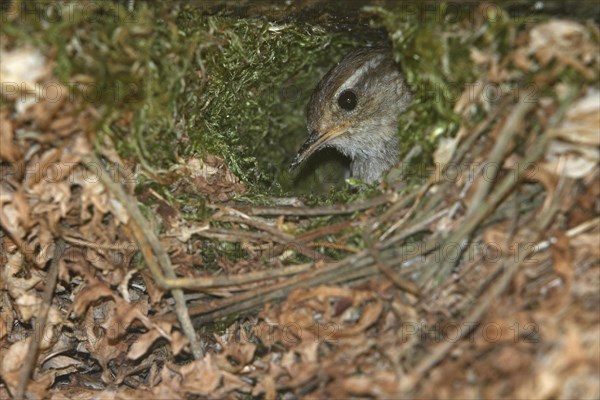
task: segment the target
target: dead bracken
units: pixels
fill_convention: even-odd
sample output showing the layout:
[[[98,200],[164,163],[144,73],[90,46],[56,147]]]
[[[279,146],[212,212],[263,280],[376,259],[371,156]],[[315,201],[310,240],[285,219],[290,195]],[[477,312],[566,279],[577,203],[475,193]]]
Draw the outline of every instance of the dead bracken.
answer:
[[[33,13],[21,13],[16,1],[1,28],[0,185],[1,306],[0,311],[0,398],[190,398],[304,397],[451,398],[598,398],[600,394],[600,203],[600,154],[599,29],[595,22],[536,15],[529,19],[513,18],[501,8],[466,3],[469,12],[436,4],[436,13],[387,6],[357,9],[352,33],[327,12],[315,20],[298,18],[303,12],[262,4],[247,7],[245,16],[232,16],[233,5],[204,9],[187,2],[153,8],[139,2],[98,2],[48,21]],[[388,40],[416,99],[400,118],[401,159],[382,183],[353,191],[344,188],[340,165],[294,179],[285,170],[305,135],[303,111],[310,90],[332,63],[351,48]]]

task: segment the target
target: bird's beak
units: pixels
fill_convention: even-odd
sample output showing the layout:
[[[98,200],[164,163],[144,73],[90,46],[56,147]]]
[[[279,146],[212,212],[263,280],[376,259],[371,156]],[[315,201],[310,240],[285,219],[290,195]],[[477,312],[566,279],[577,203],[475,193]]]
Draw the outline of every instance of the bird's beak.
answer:
[[[301,164],[319,149],[323,147],[332,140],[337,137],[346,132],[347,128],[346,124],[338,126],[322,134],[315,130],[311,132],[308,138],[300,148],[296,156],[290,165],[289,170],[291,171]]]

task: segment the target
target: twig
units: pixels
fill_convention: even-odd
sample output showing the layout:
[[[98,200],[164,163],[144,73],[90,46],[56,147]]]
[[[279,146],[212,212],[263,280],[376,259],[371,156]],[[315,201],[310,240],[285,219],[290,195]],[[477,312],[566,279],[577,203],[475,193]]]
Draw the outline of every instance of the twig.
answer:
[[[285,245],[293,244],[297,251],[307,257],[312,258],[314,255],[314,251],[299,241],[292,235],[286,234],[279,231],[277,235],[270,232],[256,232],[227,230],[223,229],[213,228],[209,229],[199,230],[193,233],[206,238],[230,242],[238,242],[250,239],[279,243]]]
[[[533,246],[530,251],[520,255],[516,262],[509,266],[494,285],[490,289],[486,291],[483,297],[464,320],[468,322],[479,321],[492,302],[498,298],[506,289],[525,260],[532,255],[540,251],[537,246]],[[411,392],[422,379],[428,371],[440,362],[459,340],[451,340],[438,344],[429,355],[419,363],[401,383],[401,391],[404,395],[400,397],[406,397],[406,393]],[[540,219],[540,232],[544,232],[550,224],[559,210],[560,206],[559,196],[555,196],[551,205],[548,210]],[[599,218],[585,222],[572,230],[575,234],[579,234],[597,225]],[[460,339],[471,332],[471,329],[461,330]],[[503,266],[499,265],[497,270],[501,270]],[[463,326],[474,326],[470,323]]]
[[[342,230],[352,226],[352,221],[344,221],[342,222],[336,223],[318,228],[299,235],[298,240],[302,242],[306,242],[311,241],[319,237],[336,233]]]
[[[497,173],[500,169],[504,158],[509,148],[511,142],[518,132],[525,116],[533,107],[537,103],[522,101],[516,106],[507,119],[499,134],[495,144],[489,156],[487,165],[495,166]],[[475,193],[472,198],[466,218],[468,218],[475,213],[489,192],[494,179],[480,179],[479,185]]]
[[[460,249],[467,239],[480,224],[498,205],[511,191],[519,182],[520,178],[526,171],[529,165],[541,157],[545,149],[546,144],[549,140],[548,135],[542,135],[523,163],[519,163],[516,172],[517,180],[512,174],[507,176],[497,185],[497,189],[490,195],[486,201],[473,211],[469,218],[465,217],[463,224],[444,241],[444,248],[449,244],[458,244]],[[453,261],[446,258],[438,268],[431,269],[422,275],[421,282],[424,283],[435,275],[436,281],[448,273]]]
[[[486,131],[491,124],[506,108],[509,102],[509,96],[508,96],[501,100],[501,104],[484,120],[479,123],[474,129],[474,130],[470,132],[468,137],[462,142],[460,146],[454,154],[451,162],[458,164],[464,157],[469,151],[473,149],[473,145],[478,138]]]
[[[273,215],[296,216],[304,216],[339,215],[352,213],[357,211],[382,205],[391,202],[397,201],[398,197],[398,193],[386,193],[360,203],[346,204],[340,204],[333,206],[311,207],[242,207],[239,209],[249,215]]]
[[[260,281],[264,281],[298,274],[307,271],[313,267],[313,263],[301,264],[278,269],[272,269],[264,271],[257,271],[238,275],[228,276],[203,277],[195,278],[183,278],[179,277],[175,279],[164,279],[167,286],[171,288],[203,289],[235,286]]]
[[[420,220],[413,223],[410,227],[406,228],[397,234],[392,237],[384,241],[384,246],[388,246],[392,244],[396,243],[426,228],[430,224],[435,221],[436,221],[445,216],[449,213],[449,209],[443,209],[434,214],[430,216],[426,215]]]
[[[176,277],[169,258],[151,227],[136,206],[137,202],[128,195],[119,184],[113,181],[95,154],[82,155],[89,165],[95,165],[101,168],[100,179],[108,191],[116,197],[128,213],[130,218],[128,225],[136,240],[144,258],[157,283],[164,283],[164,278],[174,279]],[[203,358],[203,350],[197,340],[196,334],[187,310],[183,291],[179,289],[172,289],[172,294],[176,304],[176,313],[182,329],[189,341],[195,359]]]
[[[401,199],[387,209],[382,215],[378,217],[376,222],[370,225],[372,230],[376,229],[384,222],[389,220],[396,212],[414,202],[418,202],[422,195],[426,193],[430,186],[430,182],[428,182],[418,191],[414,191],[401,198]]]
[[[39,346],[44,337],[44,331],[49,311],[52,303],[52,299],[58,278],[60,260],[64,253],[65,245],[64,241],[59,237],[55,244],[55,248],[52,261],[46,277],[40,310],[40,313],[36,321],[39,331],[32,336],[23,365],[19,375],[19,380],[15,395],[16,400],[24,398],[25,392],[31,375],[37,361]]]
[[[355,254],[359,252],[360,250],[354,247],[349,247],[349,245],[340,243],[332,243],[324,241],[314,241],[307,244],[312,248],[319,247],[332,248],[330,249],[343,250]]]
[[[194,324],[198,326],[206,322],[239,312],[246,311],[270,301],[282,298],[298,287],[305,287],[314,286],[325,283],[332,284],[349,282],[378,274],[380,270],[374,265],[374,259],[364,250],[338,262],[328,264],[320,268],[309,270],[289,279],[262,287],[227,298],[215,301],[211,304],[198,306],[190,308],[190,314],[194,316]],[[405,265],[410,261],[418,258],[422,255],[432,251],[440,245],[439,239],[432,238],[419,246],[416,252],[410,252],[410,257],[406,258],[408,253],[403,247],[397,248],[392,242],[388,248],[380,250],[382,259],[395,264],[401,264]],[[415,226],[408,227],[407,231],[419,231],[421,223]],[[415,268],[403,268],[402,274],[407,274],[413,272]],[[314,264],[308,264],[308,268]],[[382,245],[378,243],[374,246]]]
[[[420,298],[421,294],[417,286],[413,283],[409,281],[403,279],[382,259],[380,254],[378,250],[374,244],[372,239],[366,231],[363,236],[368,248],[370,253],[374,259],[377,266],[382,273],[386,276],[400,289],[416,296]]]
[[[122,242],[119,244],[114,245],[99,243],[91,242],[78,238],[64,235],[63,237],[64,241],[68,243],[73,244],[80,246],[103,250],[112,250],[121,251],[127,249],[132,251],[137,250],[137,246],[132,242]]]
[[[596,217],[568,230],[565,235],[569,238],[572,238],[588,230],[593,227],[600,228],[600,217]],[[534,245],[536,252],[543,250],[549,247],[552,242],[556,240],[556,238],[552,237],[547,240],[545,240]]]

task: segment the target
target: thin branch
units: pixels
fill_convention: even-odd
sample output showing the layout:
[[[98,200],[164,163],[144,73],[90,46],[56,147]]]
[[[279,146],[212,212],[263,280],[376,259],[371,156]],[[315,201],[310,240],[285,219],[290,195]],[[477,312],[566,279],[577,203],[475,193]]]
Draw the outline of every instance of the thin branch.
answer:
[[[489,196],[487,200],[472,212],[469,217],[465,217],[461,225],[444,242],[443,249],[450,244],[462,246],[464,242],[490,213],[493,212],[503,199],[514,189],[529,166],[543,155],[546,144],[549,139],[547,135],[542,135],[525,160],[517,166],[516,173],[516,177],[512,174],[506,176],[497,186],[496,190]],[[447,259],[438,267],[432,268],[421,276],[421,282],[425,283],[433,276],[436,281],[447,274],[452,266],[453,261]]]
[[[313,263],[294,265],[288,267],[276,269],[271,269],[264,271],[259,271],[236,275],[228,276],[203,277],[193,278],[183,278],[179,277],[174,279],[165,279],[165,283],[168,287],[173,288],[199,289],[216,288],[223,288],[261,281],[267,281],[273,279],[294,275],[307,271],[313,267]]]
[[[538,246],[533,246],[530,251],[521,253],[518,260],[509,266],[485,295],[479,300],[474,308],[465,319],[467,323],[463,325],[473,327],[472,321],[479,321],[485,312],[493,302],[504,292],[523,263],[532,255],[539,251]],[[452,340],[438,344],[433,350],[430,355],[423,359],[417,365],[401,382],[401,392],[404,394],[400,397],[405,397],[407,393],[413,391],[417,384],[419,384],[427,372],[441,361],[456,344],[459,340]],[[557,199],[561,196],[555,196],[552,206],[547,211],[539,220],[538,231],[541,235],[546,230],[559,210],[560,203]],[[589,229],[597,225],[596,221],[592,220],[584,223],[581,228],[575,230],[576,233],[582,233],[585,229]],[[461,331],[459,339],[464,337],[471,332],[471,329],[465,329]],[[503,262],[497,267],[497,271],[501,271],[505,267]]]
[[[37,362],[39,346],[44,337],[44,333],[48,315],[51,308],[52,300],[58,277],[60,260],[64,253],[65,247],[64,241],[59,237],[55,244],[55,248],[52,261],[46,277],[40,310],[40,314],[36,320],[36,324],[39,331],[32,336],[19,376],[19,380],[14,398],[20,399],[24,398],[27,386],[32,373]]]
[[[172,279],[176,277],[169,258],[150,225],[143,216],[137,206],[137,202],[128,195],[118,183],[114,182],[95,154],[82,155],[89,165],[95,165],[102,170],[99,177],[107,190],[118,199],[127,212],[130,218],[128,224],[147,264],[156,281],[160,284],[164,284],[165,277]],[[194,358],[199,359],[204,357],[203,349],[198,342],[186,305],[183,291],[179,289],[172,289],[172,294],[176,304],[176,312],[182,329],[189,340]]]
[[[399,198],[397,193],[386,193],[360,203],[346,204],[340,204],[332,206],[312,207],[240,207],[239,210],[249,215],[273,215],[296,216],[302,216],[307,217],[311,216],[332,215],[338,215],[349,214],[358,211],[383,205],[392,202],[396,202]]]
[[[494,146],[488,157],[488,164],[496,168],[496,172],[499,172],[505,155],[509,149],[511,143],[519,131],[525,116],[537,103],[522,101],[514,108],[508,117],[498,136]],[[494,180],[492,179],[480,179],[479,185],[475,193],[472,198],[466,218],[474,214],[488,194]]]
[[[421,295],[419,288],[413,283],[407,280],[402,279],[382,258],[380,253],[373,242],[373,241],[369,234],[366,231],[363,236],[369,250],[369,251],[374,259],[377,266],[382,273],[386,276],[400,289],[416,296],[416,297],[420,297]]]

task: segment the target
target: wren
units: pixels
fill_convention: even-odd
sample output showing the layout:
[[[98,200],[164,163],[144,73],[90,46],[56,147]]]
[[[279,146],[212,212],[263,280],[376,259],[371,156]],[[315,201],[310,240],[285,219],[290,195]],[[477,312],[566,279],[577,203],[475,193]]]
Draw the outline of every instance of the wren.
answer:
[[[390,49],[374,48],[366,48],[352,51],[340,60],[320,81],[311,96],[307,108],[307,125],[309,136],[290,165],[290,170],[294,169],[318,150],[327,147],[333,147],[350,159],[350,170],[351,176],[367,183],[378,181],[388,169],[398,162],[399,151],[398,126],[400,113],[406,110],[411,98],[406,82],[393,58]]]

